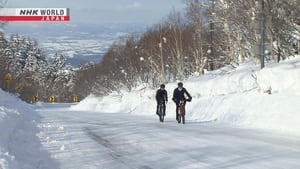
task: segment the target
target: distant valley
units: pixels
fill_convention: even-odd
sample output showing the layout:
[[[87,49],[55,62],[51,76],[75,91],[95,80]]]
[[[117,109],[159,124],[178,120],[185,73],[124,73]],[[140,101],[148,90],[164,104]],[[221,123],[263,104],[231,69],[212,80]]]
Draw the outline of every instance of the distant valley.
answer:
[[[75,67],[79,67],[84,64],[90,62],[98,62],[102,60],[103,55],[114,41],[116,41],[119,37],[127,35],[130,33],[136,33],[141,32],[145,29],[145,25],[121,24],[95,25],[89,24],[78,25],[72,24],[64,24],[60,23],[56,24],[50,23],[44,24],[46,23],[40,24],[34,23],[34,25],[28,25],[29,23],[14,23],[7,26],[6,31],[8,34],[17,33],[22,36],[26,36],[37,40],[37,41],[49,60],[51,60],[55,53],[63,54],[66,58],[67,62]]]

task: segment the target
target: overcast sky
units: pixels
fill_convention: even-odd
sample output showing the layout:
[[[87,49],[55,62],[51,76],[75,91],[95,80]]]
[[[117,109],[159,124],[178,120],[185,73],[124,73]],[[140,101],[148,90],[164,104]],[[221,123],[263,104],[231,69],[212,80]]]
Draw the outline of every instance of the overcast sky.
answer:
[[[181,10],[184,8],[183,0],[8,0],[6,7],[14,8],[27,7],[31,8],[46,7],[57,7],[70,8],[71,20],[72,23],[134,23],[149,24],[153,24],[158,22],[170,12],[173,8]]]

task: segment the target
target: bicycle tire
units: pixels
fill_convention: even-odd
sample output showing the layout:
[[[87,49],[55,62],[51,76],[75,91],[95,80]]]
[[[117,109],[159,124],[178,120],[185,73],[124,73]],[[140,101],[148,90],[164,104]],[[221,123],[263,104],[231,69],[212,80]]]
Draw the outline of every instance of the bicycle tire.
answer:
[[[178,123],[179,123],[183,122],[181,123],[185,124],[185,114],[184,110],[185,112],[184,108],[184,104],[180,104],[182,105],[179,105],[178,112],[179,110],[178,115]]]
[[[160,122],[164,122],[164,105],[162,102],[159,107],[159,118]]]

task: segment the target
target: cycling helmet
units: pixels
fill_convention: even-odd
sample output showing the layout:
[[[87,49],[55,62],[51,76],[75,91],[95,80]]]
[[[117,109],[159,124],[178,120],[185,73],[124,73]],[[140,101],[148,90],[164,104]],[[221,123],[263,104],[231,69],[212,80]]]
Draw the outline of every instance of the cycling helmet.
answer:
[[[162,84],[161,83],[160,88],[165,88],[165,86],[166,85]]]
[[[183,83],[181,82],[179,82],[178,85],[178,87],[183,87]]]

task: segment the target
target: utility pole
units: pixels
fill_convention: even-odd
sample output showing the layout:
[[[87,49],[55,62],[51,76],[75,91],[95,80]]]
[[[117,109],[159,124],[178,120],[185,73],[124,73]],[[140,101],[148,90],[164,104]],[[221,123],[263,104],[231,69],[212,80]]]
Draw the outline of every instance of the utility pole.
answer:
[[[211,3],[211,8],[212,12],[211,12],[210,27],[210,50],[209,48],[210,55],[210,59],[213,60],[213,31],[214,27],[213,23],[213,19],[215,11],[214,9],[215,7],[215,0],[213,0],[211,1],[212,5]],[[213,70],[213,66],[214,68],[212,61],[209,65],[210,69]]]
[[[166,77],[165,68],[165,64],[163,56],[163,43],[167,43],[166,42],[165,38],[160,36],[160,41],[158,45],[160,50],[161,67],[161,79],[162,83],[166,83]]]
[[[260,59],[261,65],[261,69],[263,69],[265,65],[265,46],[266,30],[266,22],[265,9],[265,5],[264,0],[261,0],[261,40],[260,49],[261,55]]]

